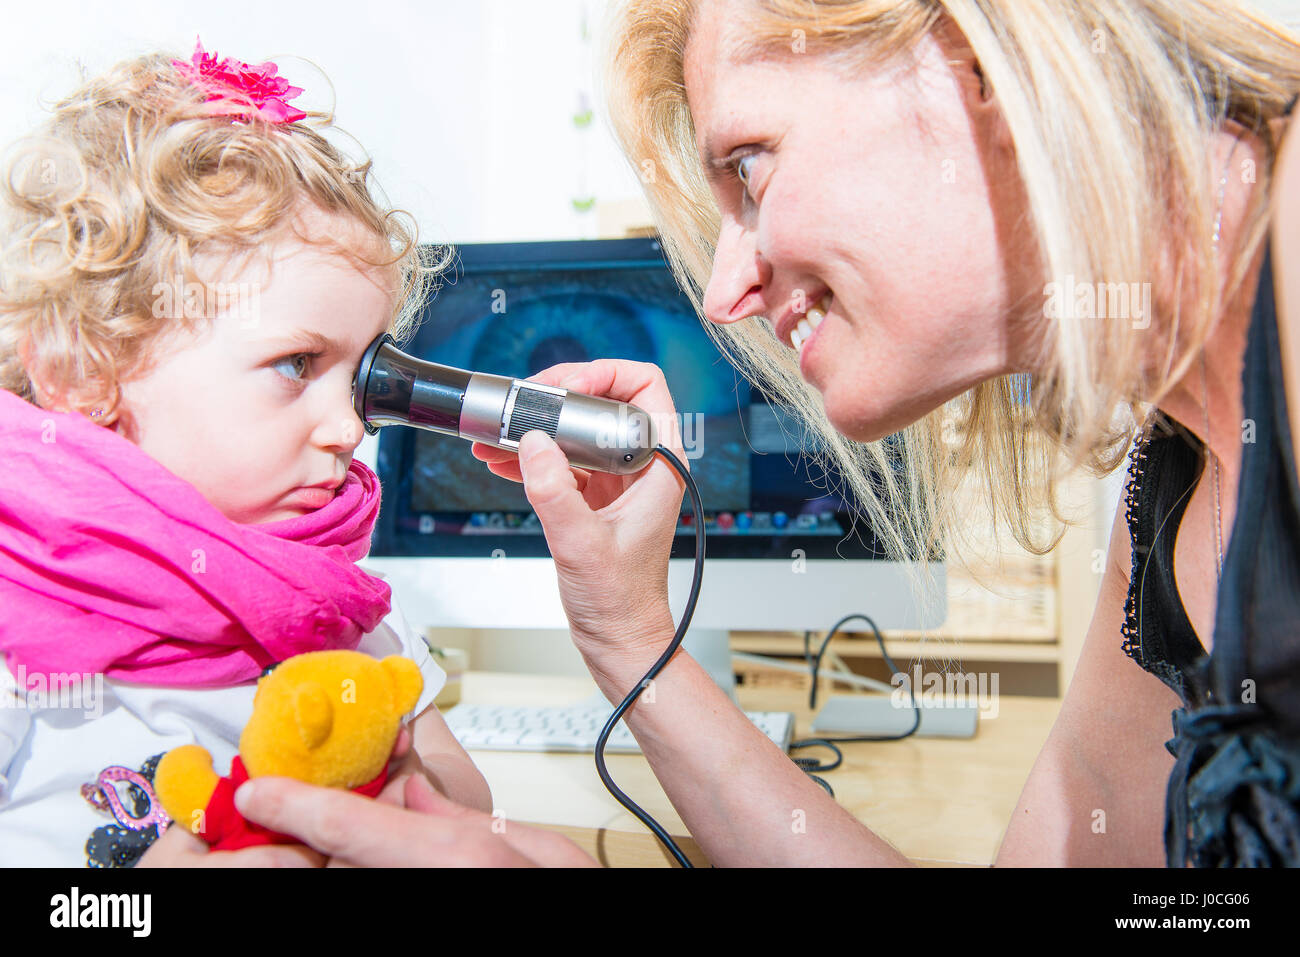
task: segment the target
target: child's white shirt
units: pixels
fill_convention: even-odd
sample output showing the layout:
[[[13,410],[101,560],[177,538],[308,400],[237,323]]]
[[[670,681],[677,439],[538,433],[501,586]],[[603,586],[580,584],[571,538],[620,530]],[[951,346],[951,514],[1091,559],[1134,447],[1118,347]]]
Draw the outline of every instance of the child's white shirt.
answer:
[[[104,679],[99,704],[75,696],[63,700],[79,707],[27,707],[12,695],[16,682],[0,657],[0,721],[0,866],[87,866],[86,843],[96,828],[116,823],[109,813],[95,809],[81,794],[81,785],[94,782],[102,769],[116,764],[137,772],[149,758],[184,744],[200,744],[212,754],[218,774],[227,775],[244,725],[250,717],[256,682],[218,689],[166,688]],[[363,638],[357,649],[378,658],[398,653],[415,661],[425,679],[422,694],[408,718],[419,715],[431,704],[447,679],[423,640],[408,626],[394,599],[390,612],[375,630]]]

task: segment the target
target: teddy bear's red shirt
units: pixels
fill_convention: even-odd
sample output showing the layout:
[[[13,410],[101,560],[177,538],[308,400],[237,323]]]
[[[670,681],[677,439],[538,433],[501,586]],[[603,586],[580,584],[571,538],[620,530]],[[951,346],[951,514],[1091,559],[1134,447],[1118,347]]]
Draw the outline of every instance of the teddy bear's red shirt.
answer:
[[[233,760],[230,775],[219,779],[204,814],[204,826],[199,836],[209,843],[214,851],[238,849],[251,846],[267,844],[301,843],[300,838],[273,831],[243,818],[234,805],[234,793],[249,777],[240,757],[236,755]],[[387,781],[387,767],[374,779],[352,791],[372,798],[378,795]]]

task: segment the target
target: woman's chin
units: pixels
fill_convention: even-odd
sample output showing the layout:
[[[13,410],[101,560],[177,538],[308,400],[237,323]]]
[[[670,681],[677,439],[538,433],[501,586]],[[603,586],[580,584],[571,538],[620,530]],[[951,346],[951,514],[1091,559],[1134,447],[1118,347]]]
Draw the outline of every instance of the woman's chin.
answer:
[[[899,433],[919,420],[920,416],[883,416],[877,413],[865,414],[860,411],[856,415],[851,413],[832,415],[828,408],[828,418],[835,429],[848,438],[861,443],[877,442]]]
[[[879,415],[868,410],[837,402],[833,396],[823,394],[824,407],[830,424],[842,435],[857,442],[873,442],[892,433],[885,428]]]

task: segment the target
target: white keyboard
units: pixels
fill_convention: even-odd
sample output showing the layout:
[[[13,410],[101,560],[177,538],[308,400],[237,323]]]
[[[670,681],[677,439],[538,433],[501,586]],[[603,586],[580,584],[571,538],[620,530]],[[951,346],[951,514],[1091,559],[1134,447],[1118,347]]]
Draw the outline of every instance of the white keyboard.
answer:
[[[527,751],[594,752],[597,738],[614,709],[608,705],[596,708],[586,705],[567,707],[518,707],[460,704],[444,714],[451,732],[466,749]],[[746,712],[746,717],[784,751],[788,750],[794,727],[793,714],[786,712]],[[640,753],[640,747],[621,720],[606,742],[606,752]]]

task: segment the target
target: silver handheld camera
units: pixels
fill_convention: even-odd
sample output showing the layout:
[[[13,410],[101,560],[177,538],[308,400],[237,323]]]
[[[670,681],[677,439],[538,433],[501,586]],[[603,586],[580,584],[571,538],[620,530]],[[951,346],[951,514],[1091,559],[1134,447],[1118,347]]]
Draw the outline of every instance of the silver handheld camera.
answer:
[[[573,466],[615,474],[636,473],[649,464],[657,443],[650,415],[633,405],[513,378],[465,370],[417,359],[399,350],[387,332],[370,343],[359,366],[353,386],[353,404],[369,435],[386,425],[407,425],[515,451],[524,432],[541,428],[560,446]]]

